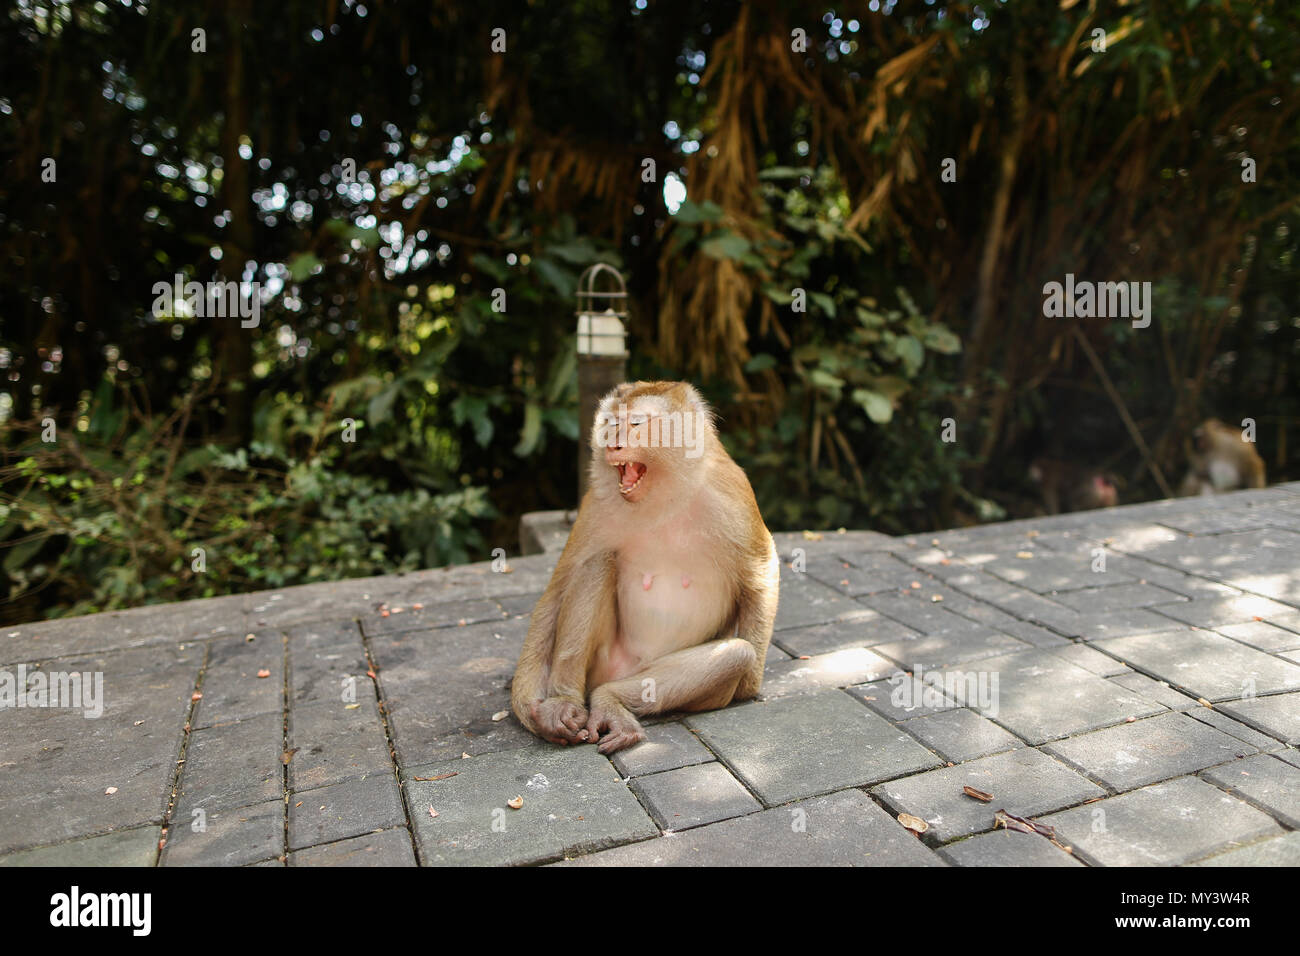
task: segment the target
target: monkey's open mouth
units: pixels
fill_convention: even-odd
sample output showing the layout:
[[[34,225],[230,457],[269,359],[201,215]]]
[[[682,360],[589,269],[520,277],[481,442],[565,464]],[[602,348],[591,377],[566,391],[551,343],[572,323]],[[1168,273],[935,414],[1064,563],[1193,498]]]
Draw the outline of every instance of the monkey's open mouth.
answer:
[[[629,494],[638,487],[645,475],[647,469],[645,464],[637,462],[620,462],[614,463],[619,475],[619,492],[625,496]]]

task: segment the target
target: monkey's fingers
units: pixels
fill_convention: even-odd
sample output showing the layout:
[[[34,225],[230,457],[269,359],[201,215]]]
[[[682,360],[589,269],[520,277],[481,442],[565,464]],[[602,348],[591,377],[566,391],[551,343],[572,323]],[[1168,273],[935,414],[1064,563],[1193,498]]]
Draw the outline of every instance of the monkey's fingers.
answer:
[[[607,755],[637,743],[645,739],[645,734],[635,731],[625,731],[608,736],[599,744],[598,749],[600,753]]]

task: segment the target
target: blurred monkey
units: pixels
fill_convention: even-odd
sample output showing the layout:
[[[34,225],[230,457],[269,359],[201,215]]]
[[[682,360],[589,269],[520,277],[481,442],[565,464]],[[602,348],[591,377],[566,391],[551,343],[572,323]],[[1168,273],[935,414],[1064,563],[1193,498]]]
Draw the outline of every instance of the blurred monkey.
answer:
[[[1179,494],[1184,496],[1219,493],[1241,488],[1261,488],[1266,486],[1265,465],[1252,443],[1244,439],[1241,430],[1233,428],[1214,418],[1208,418],[1193,433],[1195,451],[1191,457],[1189,470],[1179,488]]]
[[[1055,514],[1065,511],[1076,511],[1115,506],[1118,502],[1118,477],[1112,473],[1085,467],[1057,459],[1040,458],[1033,461],[1029,470],[1029,478],[1038,486],[1048,513]]]

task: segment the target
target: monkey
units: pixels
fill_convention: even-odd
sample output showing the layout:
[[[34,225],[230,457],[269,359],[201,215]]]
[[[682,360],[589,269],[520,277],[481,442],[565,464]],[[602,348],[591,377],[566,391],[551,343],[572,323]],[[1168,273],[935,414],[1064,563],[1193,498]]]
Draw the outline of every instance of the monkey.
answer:
[[[619,385],[601,400],[591,431],[590,483],[574,525],[548,585],[533,612],[511,686],[512,709],[523,726],[541,738],[560,745],[593,743],[607,755],[646,738],[638,717],[673,711],[703,712],[757,696],[778,607],[779,563],[774,541],[763,521],[749,479],[722,446],[710,409],[693,386],[683,382],[639,381]]]
[[[1266,484],[1265,464],[1255,449],[1253,443],[1245,440],[1241,432],[1214,418],[1208,418],[1193,431],[1195,451],[1191,456],[1189,470],[1179,488],[1180,496],[1220,493],[1240,488],[1263,488]]]
[[[1032,462],[1029,471],[1029,478],[1039,486],[1048,514],[1056,514],[1062,511],[1076,511],[1115,506],[1118,502],[1119,478],[1111,472],[1087,468],[1070,462],[1055,459],[1039,458]]]

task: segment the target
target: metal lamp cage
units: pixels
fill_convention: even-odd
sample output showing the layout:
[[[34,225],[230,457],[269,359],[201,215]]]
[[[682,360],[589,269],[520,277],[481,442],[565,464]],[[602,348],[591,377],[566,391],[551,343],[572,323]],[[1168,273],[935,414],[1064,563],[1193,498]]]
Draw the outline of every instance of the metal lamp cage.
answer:
[[[588,355],[626,355],[624,345],[628,295],[624,278],[618,270],[606,263],[596,263],[585,270],[580,278],[576,295],[578,324],[578,353]],[[613,291],[600,291],[597,287],[601,276],[612,276]]]

